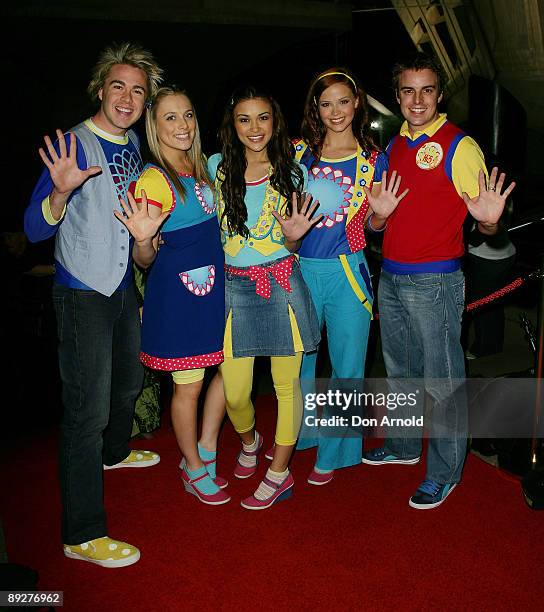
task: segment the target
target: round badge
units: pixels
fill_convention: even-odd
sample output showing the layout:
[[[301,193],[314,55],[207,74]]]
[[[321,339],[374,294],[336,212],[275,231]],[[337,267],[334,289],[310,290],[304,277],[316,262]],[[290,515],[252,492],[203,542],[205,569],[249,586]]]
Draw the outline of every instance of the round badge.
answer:
[[[437,167],[440,163],[443,157],[443,151],[441,145],[435,142],[427,142],[416,152],[416,163],[419,168],[426,170],[431,170]]]

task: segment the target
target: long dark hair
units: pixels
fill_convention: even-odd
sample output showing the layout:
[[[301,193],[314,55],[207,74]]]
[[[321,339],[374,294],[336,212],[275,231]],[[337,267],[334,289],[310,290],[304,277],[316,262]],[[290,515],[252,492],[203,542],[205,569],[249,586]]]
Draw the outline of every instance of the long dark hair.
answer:
[[[374,142],[370,131],[369,108],[366,94],[360,85],[355,75],[347,69],[342,67],[333,67],[322,72],[315,77],[309,89],[305,103],[301,128],[301,136],[308,145],[312,154],[317,162],[320,158],[326,133],[326,129],[319,115],[319,100],[324,90],[337,83],[345,84],[352,92],[358,102],[352,124],[353,134],[364,153],[368,155],[378,148]]]
[[[238,234],[248,238],[249,232],[246,223],[248,217],[245,201],[246,190],[245,175],[247,164],[244,146],[239,139],[234,125],[234,110],[240,102],[251,99],[262,99],[269,103],[272,110],[273,134],[267,146],[267,153],[272,169],[270,180],[272,187],[288,200],[282,213],[291,214],[291,193],[302,190],[304,179],[302,170],[294,160],[294,149],[288,135],[286,123],[278,103],[268,94],[250,85],[236,90],[229,99],[219,131],[222,159],[217,170],[224,176],[220,186],[224,204],[221,224],[225,219],[227,229],[230,235]]]

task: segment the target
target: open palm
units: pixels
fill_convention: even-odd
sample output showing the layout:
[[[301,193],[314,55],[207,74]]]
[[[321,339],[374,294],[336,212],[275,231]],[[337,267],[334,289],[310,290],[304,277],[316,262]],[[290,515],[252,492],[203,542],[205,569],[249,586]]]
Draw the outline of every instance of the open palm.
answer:
[[[44,137],[47,152],[42,148],[39,149],[39,154],[42,160],[50,172],[51,179],[57,192],[61,194],[69,194],[84,183],[88,178],[101,172],[103,170],[98,166],[92,166],[82,171],[77,164],[77,144],[75,135],[70,132],[70,143],[69,152],[67,152],[66,142],[63,133],[58,128],[56,132],[58,140],[59,150],[59,154],[55,149],[49,136]]]
[[[409,192],[408,188],[403,191],[400,195],[397,195],[400,187],[402,177],[394,170],[391,175],[387,183],[387,174],[384,170],[382,174],[381,188],[379,194],[373,196],[370,189],[363,187],[372,211],[381,217],[388,218],[396,208],[400,202]]]
[[[291,242],[295,242],[301,238],[316,224],[324,217],[320,214],[314,218],[312,217],[319,205],[318,201],[312,202],[312,198],[310,194],[306,194],[304,201],[299,212],[298,205],[298,195],[296,192],[292,194],[292,212],[290,217],[284,218],[276,211],[272,211],[272,214],[280,224],[286,241]]]
[[[466,193],[463,193],[463,198],[469,212],[474,219],[484,224],[496,224],[503,213],[507,198],[515,186],[515,182],[511,182],[507,189],[501,194],[505,178],[505,174],[501,173],[497,181],[498,172],[498,168],[494,167],[489,178],[488,186],[486,187],[484,174],[482,170],[479,171],[479,195],[471,199]]]
[[[144,190],[141,190],[141,197],[142,200],[140,206],[136,201],[132,193],[128,192],[127,195],[128,204],[124,199],[120,198],[120,202],[126,216],[114,209],[114,214],[126,227],[134,238],[136,242],[141,243],[152,239],[158,232],[162,224],[170,214],[169,211],[161,213],[159,216],[155,217],[149,215],[148,201]]]

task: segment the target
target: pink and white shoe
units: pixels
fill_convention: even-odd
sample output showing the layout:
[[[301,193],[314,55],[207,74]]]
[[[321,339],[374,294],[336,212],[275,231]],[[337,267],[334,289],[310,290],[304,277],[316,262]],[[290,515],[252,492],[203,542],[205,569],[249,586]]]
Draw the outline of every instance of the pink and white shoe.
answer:
[[[307,482],[310,484],[319,486],[327,484],[333,479],[334,475],[334,470],[326,473],[321,473],[317,472],[314,467],[307,480]]]
[[[272,461],[274,457],[275,447],[277,445],[273,444],[273,446],[268,449],[265,453],[265,458],[268,460]]]
[[[218,475],[216,475],[216,476],[213,480],[216,485],[221,489],[226,489],[224,488],[228,487],[229,482],[225,478]],[[209,463],[204,461],[204,465],[206,465]]]
[[[234,472],[235,477],[242,479],[248,478],[255,474],[257,470],[258,462],[259,464],[258,456],[262,449],[263,443],[263,437],[255,430],[255,435],[258,442],[256,451],[245,451],[242,446],[242,449],[238,456],[237,463],[235,467]],[[242,455],[245,455],[247,457],[255,457],[256,460],[255,465],[248,467],[241,464],[239,460]]]
[[[185,469],[182,469],[181,476],[185,490],[196,497],[202,502],[209,505],[221,505],[229,502],[231,498],[226,493],[220,489],[215,494],[206,494],[199,490],[197,486],[198,482],[206,478],[211,479],[207,471],[193,479],[189,477]]]
[[[215,484],[221,489],[225,489],[228,485],[228,481],[224,478],[216,474],[216,477],[212,479]],[[211,460],[207,461],[200,459],[206,468],[209,474],[208,465],[215,463],[216,459]],[[185,468],[186,462],[185,458],[183,457],[178,467],[182,470]]]
[[[263,478],[263,482],[274,490],[274,493],[268,498],[261,500],[256,498],[254,494],[240,502],[243,507],[250,510],[261,510],[266,509],[278,502],[290,498],[293,492],[294,481],[292,475],[289,473],[283,481],[279,484],[270,480],[266,476]]]

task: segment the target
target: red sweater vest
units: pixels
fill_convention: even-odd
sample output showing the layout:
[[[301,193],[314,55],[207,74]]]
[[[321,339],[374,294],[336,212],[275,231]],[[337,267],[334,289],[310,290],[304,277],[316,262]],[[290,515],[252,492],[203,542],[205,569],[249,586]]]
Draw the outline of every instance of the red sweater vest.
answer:
[[[425,136],[413,141],[406,137],[398,136],[393,139],[389,154],[389,177],[394,169],[402,176],[401,192],[407,187],[411,189],[388,220],[383,243],[383,257],[402,263],[418,263],[447,260],[460,257],[464,252],[462,228],[467,212],[466,205],[457,192],[451,178],[451,162],[458,143],[465,133],[447,121],[432,137]]]

